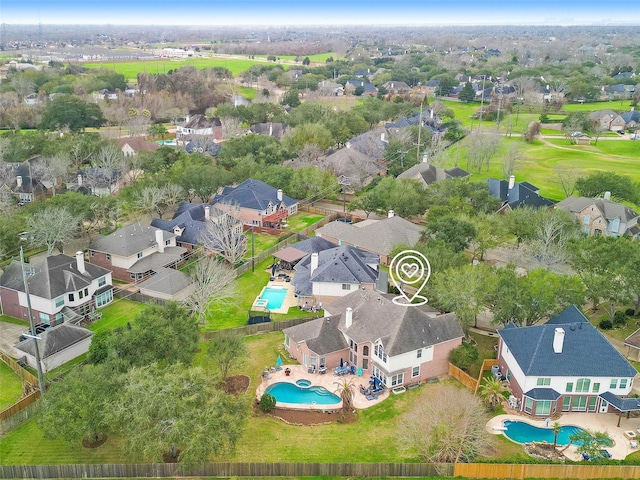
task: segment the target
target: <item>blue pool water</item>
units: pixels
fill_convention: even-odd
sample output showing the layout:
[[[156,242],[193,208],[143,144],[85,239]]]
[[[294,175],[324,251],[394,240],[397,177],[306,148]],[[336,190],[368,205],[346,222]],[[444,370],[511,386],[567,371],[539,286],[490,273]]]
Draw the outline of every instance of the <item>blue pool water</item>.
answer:
[[[162,145],[169,146],[176,146],[177,144],[175,140],[165,140],[163,141],[161,140],[157,142],[157,143],[162,146]]]
[[[303,388],[310,387],[312,383],[310,380],[304,379],[300,379],[296,381],[296,385]]]
[[[524,422],[516,421],[505,421],[504,425],[507,429],[503,432],[508,438],[517,443],[538,442],[545,441],[552,444],[554,439],[553,428],[542,428],[534,426]],[[569,436],[584,430],[575,426],[562,426],[557,439],[557,445],[565,445],[569,443]]]
[[[314,404],[321,405],[333,405],[340,403],[340,398],[323,387],[319,386],[315,386],[304,388],[299,387],[295,384],[283,382],[278,382],[267,387],[266,392],[274,396],[278,402],[294,404],[305,404],[310,405]]]
[[[272,310],[281,308],[282,304],[287,293],[287,288],[276,288],[266,287],[260,295],[260,299],[267,300],[268,302],[266,308]]]

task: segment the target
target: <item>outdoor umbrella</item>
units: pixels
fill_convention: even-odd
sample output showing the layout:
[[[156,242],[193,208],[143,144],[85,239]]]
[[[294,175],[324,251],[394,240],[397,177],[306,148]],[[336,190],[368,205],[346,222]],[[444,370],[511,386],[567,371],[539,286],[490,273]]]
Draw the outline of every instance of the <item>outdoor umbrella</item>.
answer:
[[[280,355],[278,355],[276,362],[276,367],[281,367],[283,363]]]

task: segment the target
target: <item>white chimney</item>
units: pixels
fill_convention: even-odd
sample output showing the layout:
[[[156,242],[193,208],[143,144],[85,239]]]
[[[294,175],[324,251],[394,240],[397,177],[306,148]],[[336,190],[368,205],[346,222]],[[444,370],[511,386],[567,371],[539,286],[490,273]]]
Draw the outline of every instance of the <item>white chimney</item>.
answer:
[[[394,217],[395,213],[394,214],[394,210],[389,210],[388,213],[388,218],[390,218]]]
[[[281,189],[278,189],[277,192],[277,197],[278,201],[282,201],[283,199],[283,193]]]
[[[210,220],[210,206],[208,205],[207,204],[204,208],[205,220]]]
[[[313,252],[315,253],[312,253],[311,258],[310,275],[313,275],[313,273],[318,267],[319,261],[317,252]]]
[[[606,191],[604,194],[604,199],[606,200],[610,200],[611,196],[611,192],[610,191]]]
[[[347,307],[346,311],[345,320],[345,326],[346,328],[350,328],[352,324],[353,316],[352,308],[351,307]]]
[[[434,111],[432,108],[430,111],[430,118],[433,119],[434,117]]]
[[[269,125],[269,136],[272,136],[273,134],[273,126],[271,122]]]
[[[79,273],[84,274],[86,272],[85,265],[84,254],[82,251],[78,251],[77,253],[76,251],[76,257],[77,269]]]
[[[383,131],[380,136],[380,141],[384,143],[385,142],[387,142],[385,133]]]
[[[160,253],[164,253],[164,249],[165,245],[164,246],[163,230],[157,229],[155,232],[155,236],[156,242],[158,245],[158,252]]]
[[[77,176],[77,183],[80,188],[82,185],[82,176],[83,175],[79,174]]]
[[[22,176],[17,176],[16,179],[17,188],[21,188],[22,186]]]
[[[562,353],[565,332],[563,328],[557,327],[559,328],[555,328],[553,343],[553,347],[554,353]]]
[[[509,187],[508,185],[509,190],[513,189],[515,185],[515,176],[513,175],[512,174],[509,178]]]

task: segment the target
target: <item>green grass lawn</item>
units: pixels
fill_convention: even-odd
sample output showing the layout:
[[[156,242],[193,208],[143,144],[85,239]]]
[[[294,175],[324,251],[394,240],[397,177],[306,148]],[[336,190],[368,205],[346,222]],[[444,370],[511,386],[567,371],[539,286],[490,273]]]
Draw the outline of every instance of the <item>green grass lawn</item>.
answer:
[[[322,215],[305,212],[301,212],[289,217],[287,221],[289,225],[288,230],[298,232],[318,222],[324,218]]]
[[[22,397],[22,379],[14,372],[5,363],[0,361],[0,411],[12,405]]]
[[[2,322],[14,324],[24,326],[25,328],[29,328],[29,322],[27,321],[6,315],[0,315],[0,321]]]
[[[102,318],[92,323],[88,328],[95,332],[100,332],[106,330],[111,330],[119,326],[124,326],[128,322],[132,321],[139,312],[145,308],[145,304],[140,303],[125,299],[115,298],[111,304],[99,310],[102,314]]]

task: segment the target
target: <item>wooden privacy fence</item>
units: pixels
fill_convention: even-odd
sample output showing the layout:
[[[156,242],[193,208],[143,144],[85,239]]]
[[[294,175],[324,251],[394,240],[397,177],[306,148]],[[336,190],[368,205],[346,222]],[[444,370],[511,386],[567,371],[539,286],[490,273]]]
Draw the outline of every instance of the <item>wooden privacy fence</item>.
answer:
[[[32,374],[25,369],[9,356],[2,352],[0,352],[0,359],[6,364],[17,374],[23,379],[23,381],[37,387],[39,385],[37,377]]]
[[[478,386],[478,380],[472,377],[462,370],[449,362],[449,369],[448,374],[457,380],[465,386],[475,392]]]
[[[397,463],[215,463],[193,466],[164,464],[94,464],[48,465],[30,465],[0,466],[0,478],[124,478],[199,477],[294,477],[317,476],[366,477],[398,477],[453,476],[453,464]]]
[[[478,388],[479,388],[482,381],[484,371],[486,370],[490,370],[493,365],[498,365],[498,361],[495,359],[484,359],[478,376],[476,387],[474,390],[474,393],[477,393]]]
[[[521,479],[528,478],[588,479],[611,479],[615,478],[632,479],[640,479],[640,466],[582,464],[578,465],[548,464],[471,464],[459,463],[455,465],[453,475],[471,478]]]
[[[201,342],[208,342],[221,336],[232,335],[236,335],[245,336],[271,332],[281,331],[286,328],[304,323],[321,317],[316,316],[314,317],[310,317],[286,320],[275,322],[269,322],[251,325],[246,325],[228,329],[201,332]]]
[[[28,406],[34,403],[40,396],[40,390],[36,390],[28,395],[22,398],[17,402],[0,412],[0,422],[4,421],[10,417],[18,413],[24,409]]]

